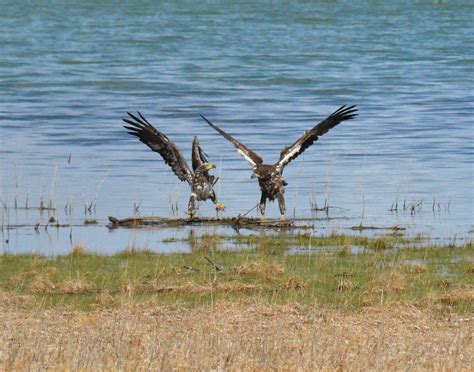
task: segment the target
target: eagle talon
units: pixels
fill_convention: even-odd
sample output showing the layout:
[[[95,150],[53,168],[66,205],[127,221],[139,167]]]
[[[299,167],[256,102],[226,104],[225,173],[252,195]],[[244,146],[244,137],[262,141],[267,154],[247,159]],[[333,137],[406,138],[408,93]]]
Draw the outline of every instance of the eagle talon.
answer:
[[[224,205],[220,203],[216,203],[216,205],[215,209],[218,211],[225,211],[226,207]]]
[[[195,211],[186,211],[188,212],[183,212],[188,215],[189,215],[189,216],[191,220],[194,216],[195,214]]]

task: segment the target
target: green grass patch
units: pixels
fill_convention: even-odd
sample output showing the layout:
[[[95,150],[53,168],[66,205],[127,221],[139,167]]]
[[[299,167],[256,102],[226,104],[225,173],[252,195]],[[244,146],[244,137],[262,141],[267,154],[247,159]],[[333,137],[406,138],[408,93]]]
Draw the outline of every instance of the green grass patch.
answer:
[[[460,313],[472,313],[474,305],[474,272],[472,243],[454,246],[421,245],[399,236],[374,237],[334,235],[323,237],[304,235],[282,235],[275,234],[228,237],[208,235],[193,239],[193,254],[158,254],[146,251],[132,250],[109,256],[89,254],[82,248],[75,248],[70,255],[52,259],[37,255],[0,255],[0,288],[4,296],[28,296],[34,304],[45,308],[62,307],[86,310],[101,307],[115,307],[128,302],[152,301],[160,305],[206,306],[219,301],[235,301],[262,300],[272,304],[298,303],[304,305],[314,305],[347,310],[356,310],[366,306],[396,302],[408,303],[421,307],[431,307],[438,311],[454,311]],[[244,249],[235,251],[221,249],[221,245],[229,240]],[[353,246],[364,247],[358,254],[350,254]]]

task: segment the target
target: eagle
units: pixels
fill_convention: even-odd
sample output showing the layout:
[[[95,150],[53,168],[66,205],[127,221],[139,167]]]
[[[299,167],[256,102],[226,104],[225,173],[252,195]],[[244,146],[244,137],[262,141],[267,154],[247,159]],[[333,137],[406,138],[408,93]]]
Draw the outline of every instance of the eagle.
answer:
[[[220,178],[209,174],[210,170],[217,167],[208,161],[206,155],[201,148],[197,136],[195,136],[192,145],[192,171],[184,157],[176,145],[163,133],[159,131],[149,123],[145,117],[139,112],[137,116],[127,112],[128,117],[121,119],[128,125],[124,125],[130,135],[135,136],[152,150],[160,154],[163,159],[171,168],[180,181],[185,181],[191,186],[191,195],[188,204],[188,213],[192,218],[197,210],[196,201],[203,201],[210,199],[215,205],[217,210],[222,210],[225,208],[222,204],[218,203],[214,187]]]
[[[311,129],[304,132],[300,138],[290,146],[286,147],[281,151],[279,160],[273,164],[267,164],[263,163],[263,159],[255,152],[251,150],[229,134],[212,123],[212,122],[202,115],[201,116],[210,126],[236,147],[238,152],[251,164],[253,171],[251,178],[257,178],[260,186],[261,194],[259,205],[260,212],[264,217],[267,200],[273,201],[278,199],[281,218],[284,219],[286,209],[284,195],[285,187],[287,184],[283,175],[283,170],[288,163],[295,159],[317,140],[318,138],[343,121],[353,119],[357,114],[357,110],[356,105],[349,106],[343,105],[326,118],[317,124]]]

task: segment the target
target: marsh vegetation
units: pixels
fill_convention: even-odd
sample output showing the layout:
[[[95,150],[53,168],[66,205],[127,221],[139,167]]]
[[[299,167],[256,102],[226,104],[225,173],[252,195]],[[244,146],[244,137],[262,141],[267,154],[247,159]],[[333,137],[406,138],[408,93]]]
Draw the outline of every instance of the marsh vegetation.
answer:
[[[68,256],[53,258],[37,255],[0,255],[0,287],[4,292],[28,298],[31,303],[44,308],[59,307],[87,310],[100,306],[117,307],[124,301],[139,303],[152,300],[161,305],[182,304],[188,307],[207,306],[222,301],[258,300],[270,304],[286,304],[315,305],[344,310],[356,310],[368,306],[397,302],[444,311],[471,313],[473,309],[474,283],[473,248],[471,242],[458,245],[439,246],[406,238],[398,233],[373,237],[344,235],[314,236],[310,234],[253,234],[229,236],[215,235],[190,236],[186,239],[192,248],[192,254],[160,254],[132,249],[110,256],[104,256],[88,253],[85,246],[75,246]]]

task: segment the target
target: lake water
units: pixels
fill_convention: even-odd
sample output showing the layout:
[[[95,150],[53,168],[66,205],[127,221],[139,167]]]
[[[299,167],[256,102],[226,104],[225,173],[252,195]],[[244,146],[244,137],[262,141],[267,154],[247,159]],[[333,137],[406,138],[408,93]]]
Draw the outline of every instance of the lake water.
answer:
[[[2,251],[15,252],[37,251],[49,254],[67,253],[71,245],[83,242],[90,250],[109,253],[135,245],[157,250],[166,249],[160,240],[189,233],[184,230],[108,231],[105,226],[107,216],[125,217],[133,215],[136,204],[141,215],[172,216],[171,204],[178,203],[178,215],[184,216],[189,192],[157,155],[125,132],[121,120],[126,111],[140,111],[175,142],[189,161],[192,138],[196,134],[221,178],[217,188],[228,217],[249,211],[259,199],[258,182],[250,179],[251,169],[232,146],[199,119],[201,112],[270,162],[277,160],[280,150],[341,105],[357,104],[360,116],[333,129],[284,170],[289,184],[286,191],[288,216],[310,216],[312,197],[321,207],[328,196],[332,215],[347,218],[317,223],[314,234],[342,231],[359,224],[364,210],[364,225],[388,226],[397,224],[407,227],[410,233],[423,233],[439,239],[470,238],[473,227],[474,145],[474,6],[472,2],[417,1],[413,2],[266,2],[245,5],[227,1],[136,3],[106,5],[85,1],[75,5],[0,1],[0,182]],[[79,226],[35,231],[32,225],[45,224],[51,214],[61,222]],[[56,212],[14,209],[16,199],[17,207],[52,203]],[[200,215],[215,215],[211,203],[201,204]],[[268,216],[279,216],[276,203],[267,206]],[[100,225],[83,227],[84,219],[97,219]],[[389,210],[398,197],[398,213]],[[90,213],[83,210],[93,204]]]

